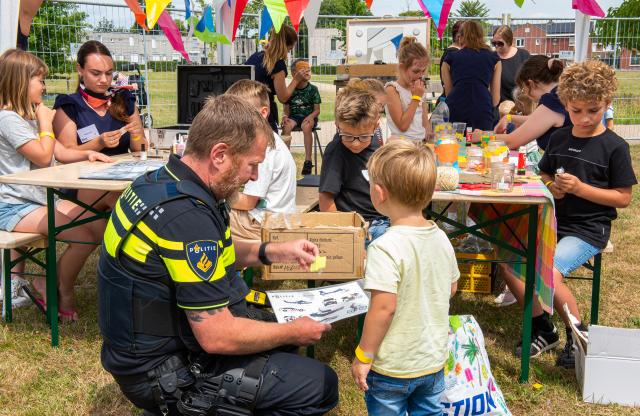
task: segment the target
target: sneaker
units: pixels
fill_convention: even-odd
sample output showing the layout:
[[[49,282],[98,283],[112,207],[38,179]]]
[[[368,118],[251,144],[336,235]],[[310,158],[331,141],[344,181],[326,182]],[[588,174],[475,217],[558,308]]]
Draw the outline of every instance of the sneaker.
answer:
[[[530,349],[530,355],[532,358],[538,356],[542,353],[553,349],[558,346],[560,342],[557,330],[554,325],[553,331],[539,331],[534,330],[532,334],[532,339]],[[515,356],[520,357],[522,353],[521,342],[516,349]]]
[[[13,277],[11,280],[11,302],[12,308],[17,308],[30,304],[31,300],[26,293],[23,288],[28,285],[27,281],[21,278],[17,277]],[[4,301],[4,289],[3,290],[3,294],[0,298],[0,300]]]
[[[509,306],[514,304],[518,301],[515,297],[505,285],[505,289],[494,299],[494,303],[495,303],[500,307],[504,307]]]
[[[303,166],[301,173],[303,175],[310,175],[312,170],[313,166],[312,162],[309,160],[305,160]]]
[[[556,367],[562,367],[566,369],[571,369],[575,368],[575,358],[573,342],[572,338],[568,338],[565,345],[563,349],[560,353],[556,361]]]

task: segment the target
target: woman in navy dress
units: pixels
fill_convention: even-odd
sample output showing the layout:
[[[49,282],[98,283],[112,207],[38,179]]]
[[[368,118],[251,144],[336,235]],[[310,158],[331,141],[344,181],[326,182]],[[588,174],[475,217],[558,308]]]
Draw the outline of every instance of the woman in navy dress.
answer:
[[[476,129],[489,130],[493,129],[494,113],[494,107],[498,105],[500,97],[501,65],[499,57],[485,44],[483,30],[480,24],[474,21],[465,21],[460,32],[462,48],[458,51],[446,56],[442,65],[442,75],[446,97],[446,102],[450,110],[450,122],[465,122],[470,127]]]

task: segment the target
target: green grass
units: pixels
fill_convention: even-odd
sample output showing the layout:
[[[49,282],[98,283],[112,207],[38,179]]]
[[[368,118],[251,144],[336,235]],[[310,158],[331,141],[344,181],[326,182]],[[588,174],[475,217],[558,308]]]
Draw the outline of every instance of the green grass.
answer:
[[[78,279],[76,289],[80,321],[74,324],[62,324],[60,348],[50,348],[48,328],[34,306],[14,310],[14,323],[0,323],[0,415],[136,415],[140,413],[122,396],[112,378],[100,365],[101,338],[96,321],[96,254],[86,264]],[[520,332],[521,312],[518,307],[496,308],[492,302],[494,295],[476,295],[464,293],[453,297],[451,314],[473,314],[482,327],[493,372],[514,415],[640,415],[640,408],[586,404],[581,401],[573,371],[556,368],[554,364],[557,352],[546,354],[532,361],[530,383],[518,384],[519,360],[512,355]],[[612,254],[603,254],[603,273],[600,318],[601,325],[640,328],[640,279],[640,209],[640,187],[635,186],[632,205],[619,211],[619,218],[615,221],[611,240],[616,248]],[[349,416],[366,414],[363,398],[351,379],[350,368],[355,343],[356,319],[337,322],[316,347],[317,358],[329,364],[337,371],[340,381],[340,405],[331,415]],[[573,280],[569,284],[577,298],[583,318],[588,316],[590,301],[590,282]],[[256,285],[261,288],[304,288],[304,282],[266,282],[257,280]],[[637,176],[640,165],[640,146],[630,146]],[[303,155],[295,154],[299,172]],[[556,324],[564,336],[561,322],[555,317]],[[539,391],[533,388],[534,382],[543,385]]]

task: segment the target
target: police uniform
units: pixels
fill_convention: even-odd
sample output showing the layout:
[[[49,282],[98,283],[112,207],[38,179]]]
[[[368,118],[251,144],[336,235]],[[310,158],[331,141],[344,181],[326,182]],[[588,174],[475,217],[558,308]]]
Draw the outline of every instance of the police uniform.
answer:
[[[98,266],[98,288],[99,324],[104,340],[101,356],[103,367],[113,375],[124,393],[136,406],[152,411],[167,410],[163,402],[167,403],[169,412],[177,414],[174,397],[166,391],[177,388],[186,391],[194,385],[193,375],[187,370],[190,358],[203,352],[194,336],[184,310],[208,310],[227,307],[236,316],[247,316],[247,308],[244,298],[249,291],[245,283],[235,272],[235,253],[230,231],[226,204],[217,200],[198,176],[176,156],[172,156],[166,166],[138,178],[118,199],[106,229]],[[338,403],[337,378],[333,370],[320,362],[282,351],[273,351],[258,355],[263,359],[258,376],[262,375],[261,386],[252,406],[257,414],[324,414]],[[207,372],[218,375],[235,368],[249,368],[257,356],[217,356],[207,356]],[[158,381],[164,373],[172,373],[171,379],[158,389]]]

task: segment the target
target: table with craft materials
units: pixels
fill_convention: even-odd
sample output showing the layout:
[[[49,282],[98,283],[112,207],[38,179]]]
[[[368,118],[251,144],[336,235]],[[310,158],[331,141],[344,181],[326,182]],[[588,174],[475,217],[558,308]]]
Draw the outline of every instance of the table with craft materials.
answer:
[[[435,209],[432,203],[425,212],[436,221],[448,224],[455,229],[447,234],[451,238],[471,234],[494,245],[499,250],[499,261],[505,263],[515,275],[525,281],[525,301],[523,317],[522,346],[530,345],[532,328],[532,309],[534,289],[544,310],[551,311],[553,303],[553,258],[556,241],[556,225],[554,216],[553,197],[541,181],[535,177],[521,177],[510,192],[499,192],[479,183],[472,186],[463,184],[456,190],[448,192],[438,191],[434,193],[433,201],[443,203],[445,208]],[[452,203],[470,203],[469,215],[476,223],[470,226],[465,220],[450,219],[447,212]],[[520,382],[528,381],[530,357],[525,352],[521,357]]]

